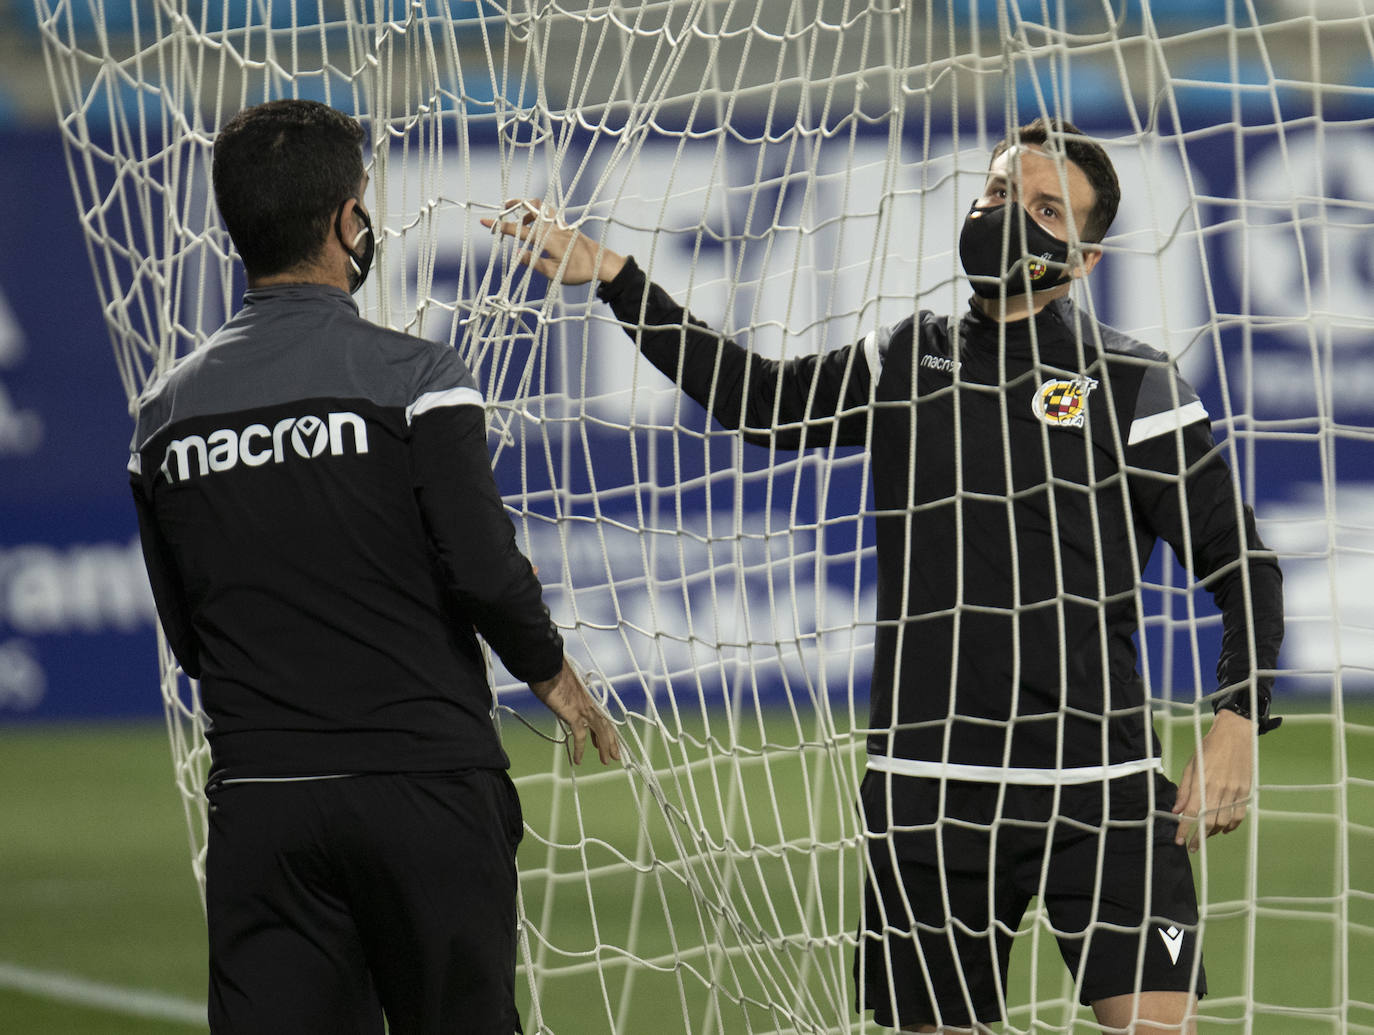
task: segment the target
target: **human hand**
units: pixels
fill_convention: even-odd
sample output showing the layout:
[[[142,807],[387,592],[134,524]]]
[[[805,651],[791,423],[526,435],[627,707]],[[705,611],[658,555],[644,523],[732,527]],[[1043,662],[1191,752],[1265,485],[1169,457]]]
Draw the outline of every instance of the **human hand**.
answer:
[[[1180,817],[1175,842],[1180,845],[1186,844],[1192,853],[1199,849],[1204,829],[1206,837],[1235,830],[1245,817],[1253,786],[1253,745],[1256,729],[1254,722],[1231,711],[1223,709],[1217,713],[1197,755],[1190,760],[1183,773],[1176,802],[1171,812]]]
[[[603,765],[620,758],[618,737],[613,723],[599,707],[565,657],[560,672],[551,679],[530,683],[531,690],[570,729],[572,738],[572,762],[580,765],[589,735]]]
[[[568,285],[584,284],[594,279],[612,281],[624,266],[624,257],[605,248],[565,222],[560,216],[535,199],[515,199],[507,201],[499,217],[480,219],[483,225],[503,235],[515,237],[526,245],[518,254],[518,260],[551,280],[561,271],[561,282]]]

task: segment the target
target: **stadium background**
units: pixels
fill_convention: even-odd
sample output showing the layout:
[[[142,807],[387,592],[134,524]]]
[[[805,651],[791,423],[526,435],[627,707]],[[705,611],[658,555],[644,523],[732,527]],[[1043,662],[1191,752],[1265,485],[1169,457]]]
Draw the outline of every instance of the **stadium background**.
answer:
[[[154,615],[142,571],[124,473],[131,424],[92,284],[30,6],[18,0],[0,2],[0,396],[0,803],[0,954],[0,1030],[82,1031],[73,1013],[10,1029],[8,996],[51,1004],[98,999],[100,982],[194,998],[199,978],[196,902],[169,773],[166,800],[147,800],[138,789],[156,785],[167,754],[158,747]],[[1283,196],[1291,176],[1323,184],[1331,205],[1289,213],[1280,227],[1253,226],[1242,252],[1222,234],[1208,238],[1207,257],[1218,309],[1279,318],[1251,338],[1234,329],[1223,336],[1227,364],[1239,368],[1248,343],[1255,414],[1277,422],[1315,413],[1315,383],[1331,389],[1333,421],[1366,428],[1374,417],[1374,352],[1366,338],[1374,294],[1374,98],[1374,73],[1367,31],[1321,39],[1321,78],[1336,90],[1268,89],[1269,71],[1242,61],[1238,79],[1255,90],[1210,87],[1236,78],[1215,39],[1179,49],[1172,73],[1197,85],[1176,87],[1180,127],[1192,133],[1186,155],[1207,223],[1252,217],[1230,211],[1243,161],[1248,197]],[[1331,498],[1323,490],[1314,438],[1263,444],[1242,472],[1270,542],[1284,554],[1291,624],[1283,663],[1308,675],[1284,681],[1278,706],[1330,709],[1333,656],[1338,642],[1351,708],[1364,708],[1374,661],[1374,564],[1367,541],[1328,539],[1328,506],[1358,529],[1374,507],[1374,460],[1365,446],[1338,444],[1334,452],[1339,487]],[[1131,132],[1117,110],[1101,105],[1108,70],[1087,67],[1074,79],[1074,118],[1109,139]],[[1311,38],[1299,28],[1273,36],[1271,52],[1280,78],[1298,82],[1314,79]],[[1130,327],[1150,293],[1131,290],[1126,275],[1097,277],[1097,301],[1108,320]],[[1226,3],[1153,3],[1161,36],[1226,20]],[[1333,350],[1315,353],[1297,314],[1309,306],[1356,318],[1333,332]],[[189,939],[111,966],[108,946],[157,944],[169,925],[190,933]],[[1213,415],[1224,411],[1218,373],[1203,366],[1190,373]],[[1295,253],[1294,217],[1311,243],[1306,281],[1324,287],[1309,301]],[[1277,2],[1255,4],[1268,22],[1311,7]],[[687,267],[667,253],[654,273],[669,286]],[[83,976],[95,984],[48,988],[33,974]],[[707,319],[730,317],[701,298],[692,304]],[[1191,694],[1191,668],[1184,664],[1172,682]],[[99,1014],[90,1031],[126,1030]],[[1223,127],[1237,119],[1252,130],[1241,140]],[[136,999],[123,994],[121,1013],[137,1016]],[[1331,13],[1358,13],[1360,4],[1336,2]],[[1332,237],[1321,243],[1314,222],[1325,218]],[[1275,133],[1275,104],[1292,127]],[[1302,119],[1316,110],[1327,124],[1322,130]],[[550,65],[545,88],[554,89],[560,69]],[[1034,93],[1026,89],[1022,110],[1034,109]],[[161,1030],[149,1019],[127,1030]],[[994,5],[977,2],[986,25]],[[627,386],[607,384],[608,399]]]

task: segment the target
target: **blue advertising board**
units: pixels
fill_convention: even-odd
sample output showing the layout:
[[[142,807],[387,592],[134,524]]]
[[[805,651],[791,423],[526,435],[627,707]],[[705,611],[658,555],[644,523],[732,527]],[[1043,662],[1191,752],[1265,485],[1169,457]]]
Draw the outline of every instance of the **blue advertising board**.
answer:
[[[70,183],[57,132],[9,130],[0,139],[0,190],[9,201],[5,247],[0,253],[0,718],[146,715],[159,710],[153,608],[142,566],[125,470],[131,425],[96,296],[87,252],[74,213]]]

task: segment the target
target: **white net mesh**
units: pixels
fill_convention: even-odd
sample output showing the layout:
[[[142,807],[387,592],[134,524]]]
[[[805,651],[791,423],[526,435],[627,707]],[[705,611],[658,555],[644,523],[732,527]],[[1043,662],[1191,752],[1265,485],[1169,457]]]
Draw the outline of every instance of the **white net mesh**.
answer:
[[[1374,1030],[1374,781],[1371,712],[1358,693],[1374,684],[1371,365],[1352,357],[1370,337],[1374,28],[1361,3],[773,2],[602,3],[280,0],[35,0],[78,204],[123,385],[131,402],[152,375],[202,343],[236,306],[242,279],[209,199],[209,149],[217,128],[245,105],[285,95],[318,99],[357,114],[370,133],[371,213],[380,232],[376,271],[359,299],[370,319],[456,345],[489,399],[496,475],[573,654],[590,666],[624,729],[626,769],[576,772],[509,715],[553,729],[535,702],[498,670],[504,736],[515,757],[529,834],[521,850],[524,1014],[527,1031],[857,1032],[851,965],[863,878],[854,790],[861,774],[875,618],[868,454],[841,450],[795,454],[747,447],[706,420],[636,354],[603,305],[520,271],[477,221],[511,198],[541,198],[640,265],[700,317],[772,357],[843,346],[920,308],[959,313],[966,300],[953,245],[1003,127],[1043,114],[1068,116],[1106,140],[1126,197],[1090,300],[1099,316],[1172,353],[1204,397],[1287,575],[1291,618],[1283,687],[1311,692],[1261,754],[1259,807],[1239,837],[1207,845],[1199,871],[1211,988],[1202,1013],[1229,1030]],[[1203,729],[1196,697],[1211,690],[1218,629],[1205,592],[1168,565],[1150,572],[1139,642],[1174,777]],[[1015,949],[1008,1030],[1065,1029],[1078,1009],[1044,916],[1033,909]],[[162,673],[177,772],[202,877],[204,747],[196,696],[163,647]],[[1306,966],[1299,981],[1287,972],[1297,943]]]

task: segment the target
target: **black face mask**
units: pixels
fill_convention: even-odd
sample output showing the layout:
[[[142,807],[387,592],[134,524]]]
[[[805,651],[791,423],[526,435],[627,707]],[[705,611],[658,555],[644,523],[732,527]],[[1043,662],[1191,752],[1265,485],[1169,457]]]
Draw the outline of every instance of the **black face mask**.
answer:
[[[1071,281],[1068,244],[1054,237],[1037,224],[1029,214],[1012,219],[1006,247],[1007,263],[1004,269],[1002,261],[1004,228],[1012,202],[980,209],[975,202],[964,222],[959,241],[959,254],[965,272],[972,278],[972,288],[980,297],[998,299],[1004,283],[1007,297],[1011,298],[1027,294],[1026,280],[1031,292],[1043,291]]]
[[[370,218],[364,209],[359,204],[355,210],[364,227],[350,242],[345,238],[342,228],[342,219],[345,202],[336,215],[335,228],[337,238],[349,257],[350,265],[348,276],[350,293],[356,293],[367,278],[375,254],[375,239]],[[358,245],[359,240],[365,238],[360,254],[354,250]]]

